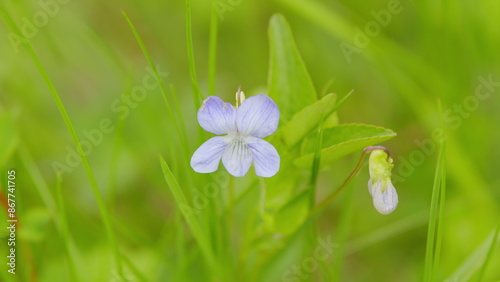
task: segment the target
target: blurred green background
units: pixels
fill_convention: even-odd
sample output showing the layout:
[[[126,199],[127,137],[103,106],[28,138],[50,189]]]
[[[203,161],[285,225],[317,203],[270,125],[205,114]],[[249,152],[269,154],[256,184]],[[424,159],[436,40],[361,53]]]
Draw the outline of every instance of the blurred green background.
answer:
[[[186,3],[182,1],[91,1],[61,0],[23,1],[1,0],[3,22],[0,26],[0,161],[3,195],[7,194],[7,170],[17,169],[17,216],[21,223],[17,235],[17,275],[8,274],[6,263],[8,231],[2,227],[0,281],[71,281],[67,245],[73,245],[77,258],[77,271],[84,281],[232,281],[237,278],[243,281],[419,281],[423,279],[427,230],[437,151],[433,131],[440,126],[437,99],[441,99],[448,136],[446,169],[447,177],[446,203],[443,220],[443,243],[435,280],[464,281],[476,279],[499,221],[500,195],[499,103],[500,84],[499,25],[500,3],[496,1],[315,1],[292,0],[254,1],[219,0],[215,15],[210,1],[191,0],[192,39],[198,85],[204,96],[209,94],[209,37],[212,13],[218,26],[215,94],[232,104],[237,86],[241,83],[247,96],[267,92],[269,56],[268,24],[272,14],[281,13],[289,23],[297,45],[318,93],[336,93],[343,96],[353,89],[355,94],[337,111],[341,123],[368,123],[395,130],[399,135],[385,143],[395,160],[394,181],[401,202],[394,213],[383,217],[373,209],[366,185],[369,176],[365,166],[349,188],[316,222],[321,239],[331,236],[340,249],[305,279],[283,280],[261,265],[274,255],[265,244],[248,244],[245,232],[235,223],[246,218],[257,207],[251,201],[237,206],[232,218],[228,219],[226,237],[215,236],[212,243],[226,245],[223,267],[229,275],[216,278],[211,273],[188,226],[183,220],[165,181],[158,158],[161,153],[174,172],[180,187],[188,193],[210,179],[192,172],[178,172],[190,162],[175,152],[179,146],[187,146],[190,156],[208,135],[202,134],[197,123],[190,78],[186,40]],[[6,14],[30,36],[29,40],[58,91],[81,141],[96,138],[88,147],[88,159],[110,216],[117,243],[123,256],[124,275],[118,274],[93,192],[82,165],[69,166],[57,191],[58,180],[53,168],[56,162],[66,166],[69,153],[78,160],[74,144],[48,88],[18,36],[13,36]],[[123,9],[136,27],[171,96],[177,98],[176,113],[183,118],[188,138],[187,144],[180,144],[159,87],[155,87],[123,108],[120,99],[152,77],[147,61],[122,14]],[[360,154],[351,154],[321,171],[318,182],[318,199],[332,192],[354,168]],[[498,281],[500,277],[498,247],[494,247],[483,281]],[[238,193],[247,187],[259,187],[255,176],[229,180]],[[69,234],[62,234],[57,226],[62,213],[67,219]],[[305,253],[294,262],[298,265],[310,254]],[[241,255],[256,248],[259,255]],[[55,203],[60,195],[65,211]],[[3,223],[8,217],[2,212],[0,219]]]

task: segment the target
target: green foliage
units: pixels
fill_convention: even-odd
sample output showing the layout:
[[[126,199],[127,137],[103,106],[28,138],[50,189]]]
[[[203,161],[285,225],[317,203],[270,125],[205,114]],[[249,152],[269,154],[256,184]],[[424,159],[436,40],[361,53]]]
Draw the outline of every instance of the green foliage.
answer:
[[[263,1],[120,1],[2,1],[0,9],[0,109],[0,200],[7,198],[6,170],[17,170],[16,206],[18,219],[16,276],[6,272],[8,245],[0,242],[0,281],[295,281],[443,281],[498,281],[500,260],[498,172],[498,102],[500,56],[497,49],[500,3],[490,0],[480,2],[448,1],[439,4],[429,1],[374,1],[370,2],[285,0]],[[272,178],[257,178],[252,169],[243,178],[230,177],[221,164],[215,174],[196,174],[189,165],[191,154],[212,135],[202,130],[195,115],[206,95],[216,95],[232,103],[237,85],[242,85],[247,97],[263,93],[272,97],[282,112],[278,131],[265,139],[274,145],[281,157],[281,170]],[[393,181],[400,197],[398,209],[383,217],[374,210],[366,185],[369,175],[364,162],[355,163],[363,148],[384,142],[394,160]],[[446,158],[439,139],[440,128],[446,128]],[[329,237],[335,251],[327,253],[321,243]],[[62,175],[54,171],[54,162],[69,167]],[[101,121],[112,121],[109,132],[99,131]],[[439,95],[444,110],[436,111],[434,102]],[[356,48],[345,54],[345,43]],[[10,236],[4,227],[1,240]],[[402,10],[392,14],[394,4]],[[4,210],[0,219],[8,220]]]
[[[342,124],[325,130],[324,135],[321,164],[323,166],[327,165],[334,161],[351,153],[362,150],[363,148],[380,143],[396,136],[396,133],[391,130],[376,126],[359,124]],[[314,139],[310,137],[304,140],[301,150],[301,156],[294,161],[294,164],[299,167],[306,168],[312,164],[314,149]]]
[[[181,212],[185,220],[189,226],[200,247],[201,250],[208,264],[214,272],[213,274],[218,275],[219,273],[217,263],[214,255],[205,234],[202,229],[193,211],[190,207],[183,192],[173,174],[163,158],[160,156],[160,162],[163,173],[168,186],[177,204],[178,208]]]
[[[315,102],[317,98],[317,94],[302,58],[295,44],[293,36],[289,26],[284,17],[278,14],[271,18],[268,32],[270,48],[270,60],[268,88],[268,95],[276,101],[280,107],[281,116],[283,120],[287,121],[296,113],[306,106]]]
[[[498,224],[496,229],[492,236],[491,241],[489,248],[482,265],[480,269],[479,270],[477,277],[477,281],[483,281],[483,278],[494,251],[495,250],[495,246],[497,242],[497,239],[500,233],[500,224]]]
[[[320,100],[311,105],[306,107],[292,117],[291,120],[284,125],[281,130],[285,144],[289,148],[293,147],[312,131],[317,128],[321,117],[327,117],[327,120],[324,124],[324,128],[328,128],[338,124],[338,117],[336,111],[336,104],[337,98],[335,94],[328,94]]]
[[[445,199],[446,182],[445,179],[446,174],[445,169],[446,160],[445,157],[445,144],[443,143],[440,147],[438,157],[433,188],[432,198],[431,202],[429,223],[428,230],[425,266],[424,277],[424,281],[434,281],[436,276],[437,269],[438,269],[441,246],[443,222],[443,214]]]
[[[307,216],[310,209],[310,203],[309,196],[310,192],[309,190],[305,190],[287,203],[281,209],[276,212],[275,219],[276,230],[284,234],[289,234],[294,232],[298,227],[302,225]]]

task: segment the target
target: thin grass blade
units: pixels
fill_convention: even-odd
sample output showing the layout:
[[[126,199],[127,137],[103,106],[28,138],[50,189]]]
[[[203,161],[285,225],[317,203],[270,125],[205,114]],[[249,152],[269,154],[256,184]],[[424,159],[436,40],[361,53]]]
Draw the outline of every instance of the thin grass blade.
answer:
[[[102,221],[105,228],[107,237],[111,247],[118,274],[121,277],[123,277],[122,265],[114,232],[111,224],[109,212],[105,204],[98,186],[97,181],[81,145],[81,142],[78,136],[67,111],[53,82],[37,54],[34,48],[29,41],[23,41],[22,43],[43,79],[53,99],[72,138],[83,165],[86,174],[91,186],[94,197],[97,203]],[[18,34],[22,34],[19,29],[10,16],[1,6],[0,9],[0,15],[4,18],[11,29]]]
[[[164,159],[160,155],[160,162],[165,179],[168,185],[178,207],[191,230],[194,237],[197,242],[206,261],[209,266],[214,274],[218,275],[219,273],[218,265],[211,246],[210,247],[209,241],[203,232],[201,226],[199,222],[195,217],[194,211],[189,206],[184,194],[177,181]]]

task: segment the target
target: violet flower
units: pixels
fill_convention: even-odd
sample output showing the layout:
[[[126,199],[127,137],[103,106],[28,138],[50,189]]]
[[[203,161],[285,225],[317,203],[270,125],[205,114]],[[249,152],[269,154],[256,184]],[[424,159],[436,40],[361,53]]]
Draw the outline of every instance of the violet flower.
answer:
[[[217,170],[221,159],[227,171],[235,177],[241,177],[246,174],[253,162],[256,175],[263,177],[271,177],[278,172],[280,165],[280,156],[274,147],[269,143],[261,138],[267,137],[276,131],[279,121],[279,109],[273,100],[267,96],[262,94],[246,98],[240,88],[237,94],[237,106],[235,107],[215,96],[209,96],[204,102],[198,112],[197,118],[200,125],[206,131],[219,135],[226,135],[213,137],[204,143],[196,150],[191,159],[191,166],[197,173],[209,173]]]

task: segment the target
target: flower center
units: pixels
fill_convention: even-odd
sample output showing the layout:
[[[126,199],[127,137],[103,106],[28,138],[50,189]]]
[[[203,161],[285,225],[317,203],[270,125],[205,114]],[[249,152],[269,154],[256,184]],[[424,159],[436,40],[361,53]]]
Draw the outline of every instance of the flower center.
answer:
[[[228,146],[227,146],[225,154],[229,154],[233,160],[237,160],[239,162],[242,160],[247,160],[252,157],[251,156],[251,152],[249,147],[248,146],[247,141],[245,136],[240,135],[236,133],[231,133],[233,134],[228,134],[227,138]]]
[[[238,146],[246,145],[246,140],[245,136],[241,135],[238,133],[235,133],[227,135],[232,138],[231,143]]]

